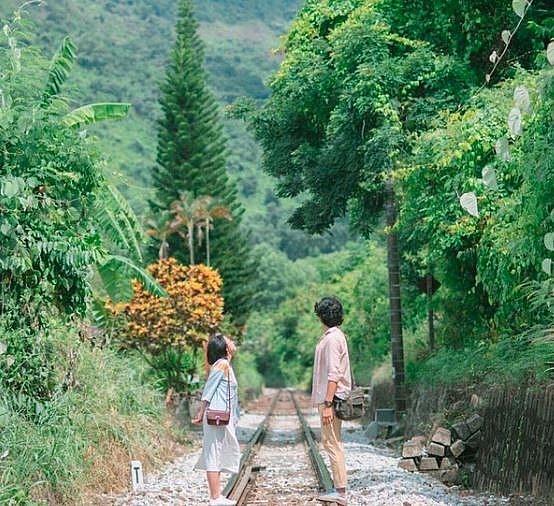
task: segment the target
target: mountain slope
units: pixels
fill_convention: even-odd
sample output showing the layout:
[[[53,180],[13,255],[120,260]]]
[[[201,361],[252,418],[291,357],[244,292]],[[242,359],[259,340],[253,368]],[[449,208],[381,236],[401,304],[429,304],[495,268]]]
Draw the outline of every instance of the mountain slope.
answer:
[[[167,0],[137,0],[133,1],[105,0],[83,3],[76,0],[58,0],[40,5],[30,5],[25,8],[25,17],[36,23],[39,43],[48,55],[53,54],[64,35],[69,35],[78,47],[78,69],[71,78],[82,93],[80,103],[95,101],[124,101],[132,103],[134,112],[122,131],[116,133],[115,144],[125,143],[124,149],[118,148],[123,156],[114,158],[130,173],[142,173],[153,160],[153,133],[158,112],[159,81],[164,75],[165,63],[174,39],[174,25],[176,2]],[[280,35],[284,33],[295,12],[299,0],[278,0],[271,2],[196,0],[196,15],[200,23],[200,35],[206,46],[206,65],[209,75],[209,82],[219,100],[227,102],[240,95],[249,95],[262,98],[267,92],[263,84],[268,75],[278,64],[278,59],[271,57],[271,49],[278,45]],[[0,16],[6,20],[21,0],[4,0]],[[140,171],[128,163],[129,152],[132,159],[145,158]],[[126,138],[125,131],[133,134]]]
[[[40,5],[32,4],[25,8],[24,17],[35,23],[36,41],[48,56],[53,55],[64,36],[69,35],[78,47],[78,68],[74,69],[68,84],[78,91],[78,95],[68,90],[68,96],[77,98],[73,107],[89,102],[112,101],[131,102],[132,110],[128,118],[119,122],[93,127],[101,140],[100,145],[109,164],[109,173],[140,214],[146,209],[145,203],[150,194],[150,175],[156,154],[156,123],[159,117],[159,83],[165,74],[165,64],[174,41],[174,23],[177,3],[173,0],[101,0],[83,3],[76,0],[57,0]],[[266,81],[279,64],[280,58],[275,52],[302,2],[298,0],[195,0],[195,14],[200,24],[199,34],[205,45],[205,66],[208,72],[208,83],[221,105],[221,110],[239,96],[250,96],[260,100],[267,96]],[[269,242],[294,257],[334,248],[335,240],[309,239],[301,232],[291,232],[285,224],[291,204],[277,199],[273,195],[271,178],[259,169],[259,149],[240,122],[225,120],[229,150],[228,165],[231,175],[237,179],[245,209],[245,225],[251,229],[255,242]],[[3,20],[8,19],[21,0],[4,0],[0,13]]]

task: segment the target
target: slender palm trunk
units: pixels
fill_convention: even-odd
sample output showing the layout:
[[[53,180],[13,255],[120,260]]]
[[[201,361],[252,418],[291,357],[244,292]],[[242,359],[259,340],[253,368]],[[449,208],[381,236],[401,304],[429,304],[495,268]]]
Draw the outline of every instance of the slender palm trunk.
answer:
[[[206,265],[210,267],[210,243],[209,236],[210,224],[210,220],[206,219],[205,225],[206,243]]]
[[[194,236],[193,238],[194,230],[194,224],[189,222],[188,227],[188,236],[187,234],[189,252],[190,264],[190,265],[194,265]]]

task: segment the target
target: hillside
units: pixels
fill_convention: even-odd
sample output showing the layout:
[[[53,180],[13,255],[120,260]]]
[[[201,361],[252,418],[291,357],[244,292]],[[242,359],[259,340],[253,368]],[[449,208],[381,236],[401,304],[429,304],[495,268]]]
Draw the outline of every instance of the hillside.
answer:
[[[71,75],[72,97],[79,96],[79,102],[75,106],[90,102],[119,101],[132,103],[132,112],[127,120],[97,127],[104,155],[109,162],[109,173],[140,215],[147,210],[145,204],[150,194],[149,175],[156,156],[156,122],[159,112],[158,102],[159,82],[164,77],[165,63],[173,44],[176,3],[168,0],[130,0],[123,2],[103,0],[89,4],[85,10],[77,0],[61,0],[25,8],[25,17],[35,23],[34,33],[38,34],[37,42],[47,55],[53,55],[63,37],[68,34],[78,46],[78,67]],[[240,95],[263,99],[268,93],[265,83],[281,61],[276,50],[303,0],[276,0],[272,2],[257,0],[195,0],[195,4],[200,36],[205,45],[205,66],[208,76],[208,84],[221,104],[222,116],[228,139],[228,167],[230,173],[237,181],[245,212],[243,223],[248,230],[254,244],[263,242],[283,251],[292,259],[337,250],[349,237],[346,222],[333,227],[333,236],[311,237],[299,231],[291,230],[286,221],[294,203],[277,199],[273,192],[273,180],[259,168],[260,151],[242,123],[224,118],[224,107]],[[0,16],[6,20],[20,2],[16,0],[5,0]]]
[[[99,134],[104,155],[109,162],[109,173],[139,213],[143,212],[149,192],[149,172],[155,161],[156,139],[156,122],[159,112],[158,101],[158,85],[164,74],[166,60],[172,47],[176,2],[165,0],[130,0],[126,1],[104,0],[87,4],[86,8],[76,0],[61,0],[41,4],[31,4],[25,8],[24,17],[35,24],[30,30],[38,36],[36,41],[48,56],[53,55],[63,37],[68,34],[78,47],[78,68],[72,72],[68,92],[73,97],[79,97],[75,106],[90,102],[111,101],[131,102],[133,110],[127,120],[102,126]],[[280,58],[275,51],[302,2],[298,0],[276,0],[272,2],[239,0],[195,0],[200,35],[205,44],[205,64],[208,74],[208,83],[223,108],[239,96],[250,96],[260,100],[267,96],[266,80],[279,64]],[[335,248],[329,238],[311,240],[299,232],[291,231],[284,223],[291,205],[274,198],[271,179],[259,170],[259,150],[240,122],[224,119],[229,145],[229,172],[238,181],[242,199],[246,209],[245,225],[250,229],[254,242],[267,242],[286,251],[292,258]],[[0,15],[3,19],[8,19],[20,0],[4,0]],[[274,231],[275,237],[268,236],[268,229]]]

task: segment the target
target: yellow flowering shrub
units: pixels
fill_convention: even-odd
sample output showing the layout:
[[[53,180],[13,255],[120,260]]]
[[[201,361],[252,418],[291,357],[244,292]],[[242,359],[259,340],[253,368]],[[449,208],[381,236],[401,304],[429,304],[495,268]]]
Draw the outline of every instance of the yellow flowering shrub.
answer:
[[[125,324],[119,337],[126,346],[145,349],[152,353],[171,347],[186,349],[190,347],[198,348],[212,330],[218,327],[223,319],[223,299],[221,294],[222,280],[218,272],[211,268],[201,264],[188,266],[181,265],[173,258],[158,260],[147,268],[150,273],[166,291],[168,296],[164,298],[156,296],[145,290],[143,285],[138,280],[133,281],[133,298],[129,302],[109,305],[115,315],[123,315]]]

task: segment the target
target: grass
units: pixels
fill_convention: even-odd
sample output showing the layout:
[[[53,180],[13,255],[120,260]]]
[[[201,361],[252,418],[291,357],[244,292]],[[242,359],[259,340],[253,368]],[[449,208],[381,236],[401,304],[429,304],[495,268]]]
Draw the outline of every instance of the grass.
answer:
[[[435,352],[423,361],[412,361],[406,364],[408,382],[415,383],[440,384],[464,384],[471,383],[494,384],[498,383],[511,384],[529,384],[540,383],[552,377],[547,364],[553,360],[554,350],[552,341],[545,339],[530,339],[526,337],[513,337],[490,343],[482,342],[477,343],[473,346],[462,349],[449,349],[443,348]]]
[[[120,493],[129,489],[129,464],[131,460],[140,460],[144,469],[154,470],[180,453],[187,442],[184,426],[178,423],[164,407],[164,395],[147,382],[146,365],[139,356],[118,352],[108,347],[99,348],[80,341],[76,331],[60,326],[48,332],[46,338],[54,351],[57,387],[51,399],[41,401],[4,391],[0,395],[0,504],[8,506],[22,505],[31,506],[54,505],[58,506],[102,504],[102,493]],[[235,358],[235,367],[243,399],[260,394],[263,384],[262,377],[255,371],[253,355],[242,351]]]
[[[164,411],[162,394],[142,382],[144,365],[137,359],[106,349],[93,348],[79,341],[76,334],[59,328],[51,336],[57,350],[60,379],[71,376],[71,383],[59,388],[50,400],[34,404],[34,410],[22,409],[22,398],[4,391],[0,398],[0,505],[75,505],[89,495],[101,492],[122,491],[128,488],[128,467],[131,459],[141,460],[145,468],[154,468],[176,452],[176,440],[185,439],[174,432],[172,421]]]

